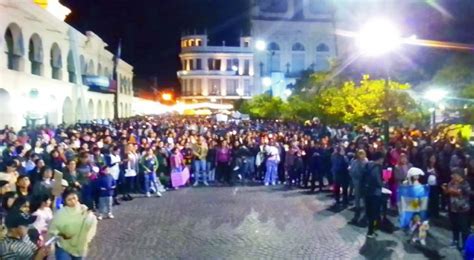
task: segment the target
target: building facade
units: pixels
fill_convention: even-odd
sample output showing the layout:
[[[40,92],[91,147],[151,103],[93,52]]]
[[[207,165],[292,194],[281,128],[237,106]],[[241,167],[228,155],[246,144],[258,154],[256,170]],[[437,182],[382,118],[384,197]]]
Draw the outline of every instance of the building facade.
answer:
[[[267,92],[285,99],[288,94],[288,89],[305,70],[322,71],[330,69],[330,61],[338,56],[337,42],[333,9],[328,0],[253,0],[251,8],[251,37],[242,37],[238,47],[216,46],[207,46],[207,35],[193,35],[182,37],[181,46],[182,50],[180,55],[183,69],[177,73],[181,83],[182,99],[186,101],[219,100],[234,100],[240,97],[235,89],[243,88],[244,98]]]
[[[297,78],[301,76],[302,72],[307,70],[316,71],[322,71],[330,69],[330,61],[338,56],[333,9],[328,0],[255,0],[252,9],[252,30],[251,34],[255,42],[264,43],[265,49],[259,48],[255,50],[256,77],[255,84],[258,92],[271,91],[274,96],[284,97],[286,88],[295,82]]]
[[[18,128],[26,124],[26,118],[36,117],[43,122],[55,124],[113,118],[114,108],[114,94],[95,91],[84,83],[82,79],[87,78],[108,83],[112,77],[114,65],[113,59],[114,55],[105,49],[108,45],[100,37],[89,31],[84,34],[77,31],[59,18],[52,10],[64,10],[57,0],[49,1],[52,6],[48,8],[48,0],[0,0],[0,50],[4,50],[0,56],[0,127],[7,125]],[[119,111],[119,117],[125,117],[130,116],[132,112],[133,88],[132,84],[133,74],[133,67],[120,59],[117,64],[118,80],[117,84]]]
[[[223,103],[242,98],[250,98],[254,93],[254,60],[251,39],[250,37],[242,37],[240,40],[240,46],[212,46],[208,45],[208,38],[206,34],[200,35],[191,35],[183,36],[181,40],[181,52],[180,57],[182,68],[177,74],[181,84],[181,98],[186,102],[218,102]]]

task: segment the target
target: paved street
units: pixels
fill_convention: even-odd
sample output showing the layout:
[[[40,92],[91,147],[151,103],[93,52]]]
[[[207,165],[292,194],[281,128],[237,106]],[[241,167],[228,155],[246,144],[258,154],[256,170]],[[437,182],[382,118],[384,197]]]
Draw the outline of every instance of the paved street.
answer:
[[[365,229],[347,224],[353,214],[349,209],[336,214],[331,208],[332,201],[327,194],[310,195],[298,190],[289,191],[280,187],[260,187],[190,188],[167,192],[163,198],[139,198],[114,208],[116,219],[99,222],[99,231],[92,245],[89,259],[228,259],[411,259],[460,259],[459,253],[446,247],[449,243],[450,233],[443,229],[433,228],[428,243],[432,249],[425,249],[412,246],[406,243],[407,239],[400,230],[392,234],[381,233],[377,239],[366,242]]]

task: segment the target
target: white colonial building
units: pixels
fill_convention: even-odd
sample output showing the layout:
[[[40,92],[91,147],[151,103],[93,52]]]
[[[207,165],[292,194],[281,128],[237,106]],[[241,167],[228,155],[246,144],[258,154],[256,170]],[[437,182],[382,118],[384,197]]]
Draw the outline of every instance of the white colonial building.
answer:
[[[260,93],[271,89],[274,96],[283,96],[288,85],[293,84],[304,70],[321,71],[330,69],[330,61],[338,55],[333,8],[327,0],[255,0],[252,12],[252,37],[257,44],[266,45],[255,49],[255,63],[256,87]]]
[[[208,45],[208,38],[206,34],[200,34],[196,35],[189,35],[181,37],[181,52],[180,57],[182,65],[182,70],[178,71],[178,75],[181,85],[182,100],[189,102],[203,102],[207,101],[223,103],[222,102],[251,97],[254,93],[254,60],[252,44],[250,37],[241,37],[239,46],[221,46],[212,46]]]
[[[182,37],[181,44],[182,50],[180,56],[183,68],[177,73],[181,83],[182,99],[186,101],[193,100],[197,102],[204,100],[231,100],[271,91],[272,95],[286,98],[288,87],[295,83],[297,78],[306,70],[323,71],[330,68],[330,61],[338,56],[337,41],[335,30],[334,10],[327,0],[253,0],[251,14],[251,37],[242,37],[238,47],[218,46],[208,46],[207,35],[191,35]]]
[[[25,118],[32,116],[52,124],[67,123],[97,119],[108,119],[113,118],[114,108],[114,94],[106,90],[112,76],[114,65],[113,59],[114,55],[105,49],[108,45],[101,38],[92,32],[80,33],[60,19],[66,15],[61,13],[68,9],[59,4],[58,0],[20,0],[0,0],[0,50],[4,50],[0,56],[0,128],[7,124],[18,128],[26,124]],[[117,89],[119,93],[118,100],[120,117],[130,116],[132,112],[133,89],[132,85],[133,67],[120,59],[117,66],[118,76]],[[105,91],[91,87],[89,81],[101,83],[106,87]]]

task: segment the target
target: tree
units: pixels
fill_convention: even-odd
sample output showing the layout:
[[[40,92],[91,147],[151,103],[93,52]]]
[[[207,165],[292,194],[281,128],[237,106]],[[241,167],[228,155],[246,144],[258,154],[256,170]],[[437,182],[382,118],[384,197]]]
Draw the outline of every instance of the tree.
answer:
[[[254,118],[265,119],[274,119],[281,118],[281,115],[284,103],[280,98],[274,97],[268,94],[261,94],[263,95],[254,96],[251,100],[247,100],[242,103],[241,108],[241,112],[249,115]]]
[[[342,86],[323,90],[320,96],[316,97],[319,115],[324,121],[331,123],[360,123],[369,124],[380,123],[384,120],[393,121],[401,121],[403,115],[407,114],[407,112],[416,109],[417,105],[406,91],[411,87],[407,84],[402,84],[394,81],[378,80],[371,80],[368,75],[364,75],[361,81],[358,85],[353,81],[347,81]]]

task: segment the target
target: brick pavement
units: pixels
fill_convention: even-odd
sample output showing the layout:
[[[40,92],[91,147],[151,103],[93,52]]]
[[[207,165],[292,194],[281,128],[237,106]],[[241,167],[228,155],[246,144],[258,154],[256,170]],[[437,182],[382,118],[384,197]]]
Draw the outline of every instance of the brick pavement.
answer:
[[[406,238],[401,231],[390,234],[381,233],[377,240],[365,240],[366,229],[346,224],[352,216],[350,209],[335,213],[329,210],[332,201],[327,194],[309,195],[299,190],[286,190],[280,187],[259,187],[250,187],[188,188],[167,192],[163,198],[138,198],[114,208],[115,219],[100,221],[98,234],[92,243],[88,259],[140,260],[145,259],[333,259],[408,259],[412,260],[433,258],[460,259],[459,253],[446,247],[449,242],[449,235],[446,231],[434,228],[435,237],[430,237],[428,241],[435,249],[426,250],[409,245],[405,242]]]

